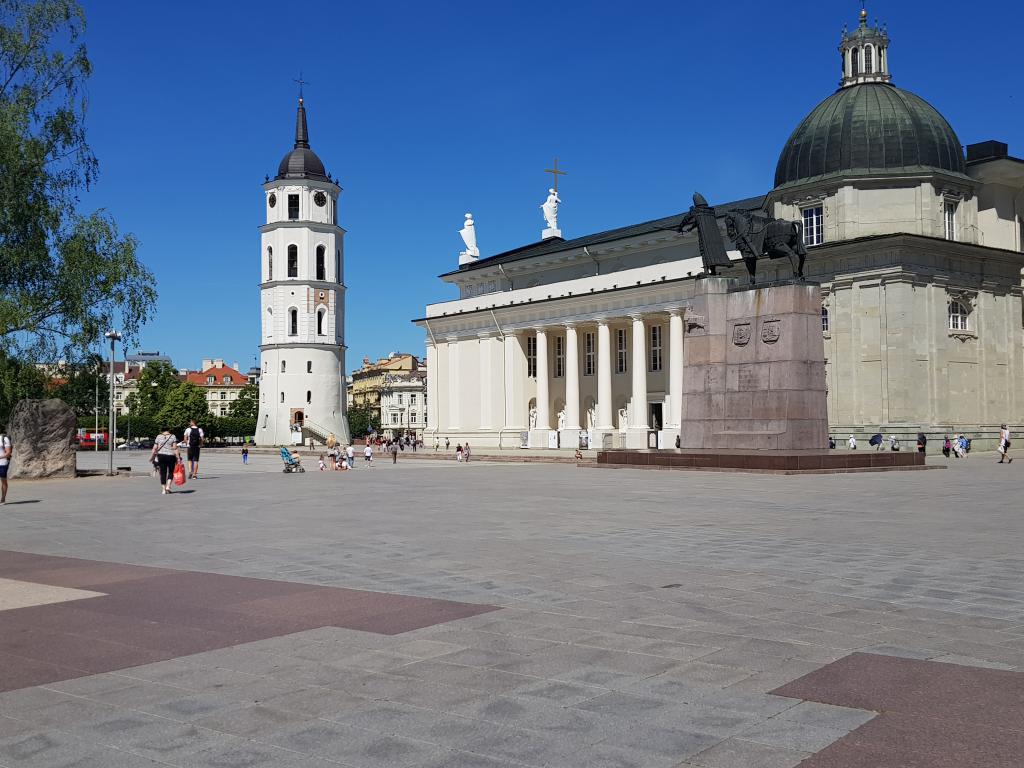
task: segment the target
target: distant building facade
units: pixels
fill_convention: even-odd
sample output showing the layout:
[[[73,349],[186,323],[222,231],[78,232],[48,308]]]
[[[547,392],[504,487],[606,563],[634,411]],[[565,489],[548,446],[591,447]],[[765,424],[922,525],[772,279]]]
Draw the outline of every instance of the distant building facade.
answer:
[[[380,396],[381,431],[385,437],[389,438],[406,436],[418,439],[427,427],[427,372],[425,368],[411,371],[385,374]]]
[[[201,370],[184,372],[184,380],[199,387],[204,391],[210,414],[216,416],[225,416],[229,415],[231,405],[238,397],[241,391],[248,383],[248,377],[239,371],[236,363],[234,367],[226,365],[223,359],[203,359]]]
[[[352,373],[348,384],[349,394],[349,401],[352,407],[369,408],[371,415],[379,418],[383,429],[388,426],[393,414],[397,414],[397,410],[383,410],[383,402],[385,391],[399,385],[404,389],[412,379],[409,375],[423,370],[422,363],[418,357],[409,353],[393,352],[386,357],[373,362],[368,358],[363,358],[363,365]],[[398,408],[397,398],[391,398],[389,407]],[[412,416],[410,410],[406,416]]]

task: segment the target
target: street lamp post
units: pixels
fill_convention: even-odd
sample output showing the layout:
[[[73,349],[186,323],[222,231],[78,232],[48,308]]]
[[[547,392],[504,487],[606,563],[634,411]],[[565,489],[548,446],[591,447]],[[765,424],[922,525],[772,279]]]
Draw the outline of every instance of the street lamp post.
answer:
[[[109,405],[108,450],[109,460],[108,475],[112,476],[114,473],[114,446],[116,438],[116,421],[114,407],[114,390],[115,386],[114,369],[115,345],[117,341],[121,340],[121,334],[113,330],[105,333],[104,335],[110,342],[110,382]]]

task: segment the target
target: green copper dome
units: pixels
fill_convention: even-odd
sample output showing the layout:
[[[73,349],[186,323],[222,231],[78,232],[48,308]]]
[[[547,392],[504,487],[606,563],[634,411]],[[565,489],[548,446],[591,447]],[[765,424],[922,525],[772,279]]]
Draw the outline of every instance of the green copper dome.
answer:
[[[775,178],[775,187],[790,186],[834,177],[864,175],[900,175],[940,170],[964,175],[965,166],[960,142],[951,126],[930,104],[913,94],[884,82],[862,82],[842,88],[820,103],[800,124],[789,138],[779,158]]]

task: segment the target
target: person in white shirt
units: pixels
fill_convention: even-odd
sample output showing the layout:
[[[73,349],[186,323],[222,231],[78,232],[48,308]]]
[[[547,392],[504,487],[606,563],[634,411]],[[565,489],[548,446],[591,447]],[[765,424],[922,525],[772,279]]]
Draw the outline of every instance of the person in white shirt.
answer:
[[[857,450],[857,442],[854,435],[850,434],[848,441],[848,446],[850,450]]]
[[[1008,463],[1012,463],[1013,458],[1008,456],[1008,451],[1011,445],[1010,434],[1007,424],[1002,424],[1000,430],[1000,437],[998,450],[1000,454],[1000,459],[998,463],[1004,463],[1004,459]]]
[[[373,449],[368,441],[364,449],[364,458],[366,466],[368,467],[372,465]]]
[[[12,443],[9,436],[0,431],[0,504],[5,504],[8,491],[8,478],[7,478],[10,461],[13,454]]]
[[[348,469],[354,469],[354,447],[350,444],[346,447],[345,454],[346,462],[348,466]]]

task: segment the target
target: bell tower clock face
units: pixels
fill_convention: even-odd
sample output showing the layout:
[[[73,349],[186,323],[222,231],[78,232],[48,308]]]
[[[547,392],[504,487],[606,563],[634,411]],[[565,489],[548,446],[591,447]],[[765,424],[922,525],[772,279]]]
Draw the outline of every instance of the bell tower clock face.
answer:
[[[314,203],[319,207],[325,207],[327,199],[325,194],[321,191],[317,191],[314,195]]]
[[[276,195],[277,194],[271,193],[268,200],[268,203],[271,208],[275,208],[277,200]]]

